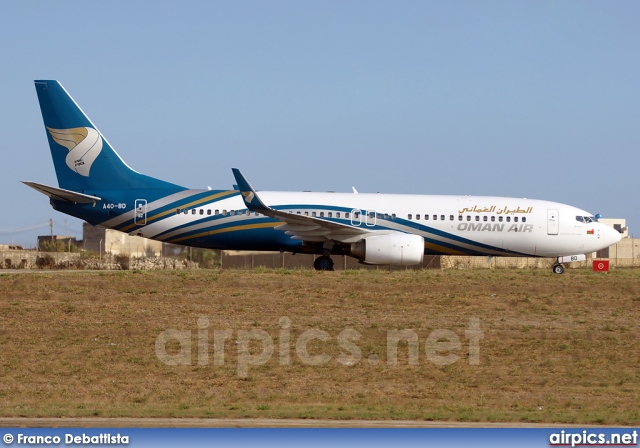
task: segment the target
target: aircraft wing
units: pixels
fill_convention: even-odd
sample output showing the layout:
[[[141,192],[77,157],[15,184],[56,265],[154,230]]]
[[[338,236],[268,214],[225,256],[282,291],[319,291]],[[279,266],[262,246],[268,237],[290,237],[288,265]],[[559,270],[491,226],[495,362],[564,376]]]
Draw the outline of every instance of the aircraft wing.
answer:
[[[96,203],[102,199],[99,197],[80,193],[33,182],[27,181],[21,181],[26,185],[46,195],[52,199],[61,200],[81,204]]]
[[[283,221],[282,225],[274,227],[279,230],[284,231],[294,239],[311,242],[317,242],[336,241],[344,243],[358,242],[364,235],[390,233],[386,231],[374,231],[359,227],[355,227],[319,218],[295,214],[274,209],[264,204],[250,184],[238,169],[233,168],[232,170],[246,207],[250,210]]]

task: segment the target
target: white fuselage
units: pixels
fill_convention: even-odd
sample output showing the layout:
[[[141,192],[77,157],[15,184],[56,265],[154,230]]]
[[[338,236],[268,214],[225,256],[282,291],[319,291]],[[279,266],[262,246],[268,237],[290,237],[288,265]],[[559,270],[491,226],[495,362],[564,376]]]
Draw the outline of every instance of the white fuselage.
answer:
[[[596,221],[592,214],[572,206],[548,201],[502,197],[300,192],[260,191],[260,198],[270,207],[291,213],[319,218],[376,231],[394,231],[417,234],[425,238],[425,254],[461,254],[500,256],[526,256],[553,257],[592,253],[616,243],[621,237],[615,230]],[[152,219],[155,207],[165,206],[167,201],[162,199],[148,204],[149,223],[137,229],[138,235],[176,243],[209,247],[246,249],[254,246],[258,249],[296,250],[284,233],[275,228],[279,221],[265,222],[264,216],[248,211],[239,195],[222,198],[213,202],[189,206],[188,195],[203,194],[201,190],[189,190],[182,194],[184,206],[177,207],[176,212],[157,220]],[[227,243],[231,231],[236,238],[242,233],[247,237]],[[273,244],[265,244],[265,238],[273,238]],[[116,224],[115,219],[102,225]]]

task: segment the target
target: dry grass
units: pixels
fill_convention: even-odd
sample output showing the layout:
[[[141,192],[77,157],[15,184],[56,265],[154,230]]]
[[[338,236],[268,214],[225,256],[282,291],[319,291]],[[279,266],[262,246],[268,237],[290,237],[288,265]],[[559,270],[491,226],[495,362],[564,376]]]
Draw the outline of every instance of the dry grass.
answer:
[[[574,269],[562,276],[540,271],[348,271],[331,273],[256,269],[229,271],[75,273],[0,275],[0,416],[269,417],[593,423],[637,425],[640,421],[640,353],[638,346],[640,299],[640,271],[619,269],[607,275]],[[248,378],[238,377],[236,345],[238,330],[264,329],[274,340],[275,352],[266,364],[249,368]],[[155,354],[156,337],[166,329],[192,330],[192,365],[167,366]],[[425,356],[426,337],[435,329],[449,329],[460,337],[459,361],[447,366],[436,365]],[[420,339],[419,364],[409,365],[407,343],[400,343],[398,366],[390,366],[386,360],[387,330],[413,329]],[[309,353],[331,355],[331,362],[318,366],[304,365],[296,355],[295,344],[302,332],[314,328],[328,332],[330,340],[309,342]],[[352,366],[339,365],[336,357],[349,351],[338,346],[337,335],[349,327],[362,334],[357,343],[363,358]],[[484,337],[480,343],[480,364],[470,366],[466,333],[470,318],[479,318]],[[280,365],[280,317],[291,319],[291,365]],[[213,362],[213,333],[228,328],[234,335],[226,343],[225,365],[216,367]],[[209,365],[198,365],[198,317],[208,317]],[[381,357],[377,366],[367,362],[370,354]],[[259,353],[261,345],[252,344],[252,353]],[[178,344],[169,344],[167,349],[174,354]]]

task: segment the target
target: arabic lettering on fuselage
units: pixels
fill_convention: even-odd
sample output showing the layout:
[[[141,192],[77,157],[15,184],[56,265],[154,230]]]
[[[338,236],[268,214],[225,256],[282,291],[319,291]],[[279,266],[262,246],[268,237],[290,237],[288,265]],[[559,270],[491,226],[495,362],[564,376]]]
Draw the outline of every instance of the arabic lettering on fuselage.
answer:
[[[479,208],[477,205],[472,208],[464,208],[461,210],[459,210],[459,214],[470,213],[494,213],[499,215],[502,214],[527,214],[532,212],[532,207],[528,207],[527,209],[523,209],[519,207],[514,209],[509,209],[508,207],[498,208],[494,205],[490,207]]]

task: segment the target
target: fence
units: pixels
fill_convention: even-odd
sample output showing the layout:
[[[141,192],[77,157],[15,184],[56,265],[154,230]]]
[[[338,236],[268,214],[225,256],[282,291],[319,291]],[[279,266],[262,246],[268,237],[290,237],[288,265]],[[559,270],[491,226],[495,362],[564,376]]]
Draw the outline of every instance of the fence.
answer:
[[[33,250],[1,250],[0,255],[0,269],[75,269],[108,270],[135,269],[145,270],[154,269],[179,269],[198,268],[198,263],[169,257],[132,257],[110,254],[88,257],[79,253],[64,253],[40,252]],[[335,270],[362,269],[394,270],[415,269],[550,269],[555,262],[555,258],[501,257],[439,256],[425,256],[423,264],[412,266],[375,266],[360,264],[356,259],[346,256],[333,256]],[[276,253],[250,253],[236,252],[231,255],[222,251],[220,259],[221,268],[226,269],[267,267],[265,268],[313,269],[313,262],[317,256],[306,254]],[[640,267],[640,257],[629,258],[615,257],[615,251],[610,251],[610,257],[587,258],[584,262],[571,263],[565,266],[572,268],[590,268],[594,259],[609,259],[611,268]]]

